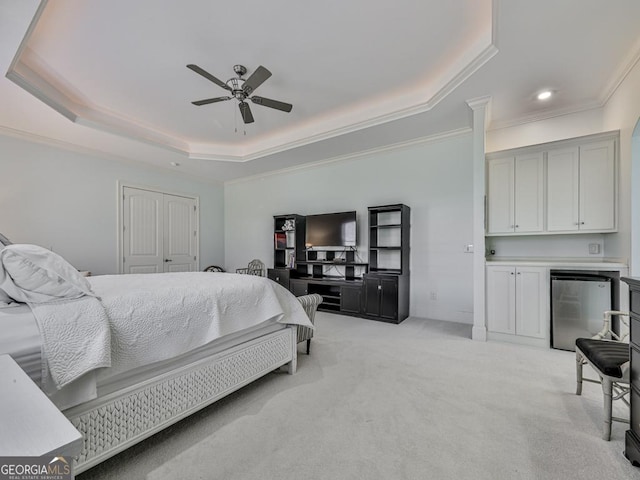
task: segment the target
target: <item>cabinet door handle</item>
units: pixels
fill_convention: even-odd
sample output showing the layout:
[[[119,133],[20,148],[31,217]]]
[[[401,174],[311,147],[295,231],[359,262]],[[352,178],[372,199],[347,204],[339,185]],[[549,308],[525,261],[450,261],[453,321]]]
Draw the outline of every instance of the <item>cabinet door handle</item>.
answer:
[[[165,259],[164,262],[172,262],[172,259]]]

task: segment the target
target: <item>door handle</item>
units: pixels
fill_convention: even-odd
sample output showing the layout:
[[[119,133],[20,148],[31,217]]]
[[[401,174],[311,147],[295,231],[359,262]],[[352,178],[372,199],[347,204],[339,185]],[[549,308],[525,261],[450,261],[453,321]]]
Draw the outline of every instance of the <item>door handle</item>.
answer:
[[[172,260],[170,259],[165,259],[164,262],[172,262]]]

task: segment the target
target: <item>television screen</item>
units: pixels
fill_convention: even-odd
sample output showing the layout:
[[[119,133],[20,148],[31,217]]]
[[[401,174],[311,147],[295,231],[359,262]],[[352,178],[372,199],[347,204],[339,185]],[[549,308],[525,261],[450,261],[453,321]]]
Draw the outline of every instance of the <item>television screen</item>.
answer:
[[[306,216],[306,247],[312,247],[347,246],[356,246],[356,211]]]

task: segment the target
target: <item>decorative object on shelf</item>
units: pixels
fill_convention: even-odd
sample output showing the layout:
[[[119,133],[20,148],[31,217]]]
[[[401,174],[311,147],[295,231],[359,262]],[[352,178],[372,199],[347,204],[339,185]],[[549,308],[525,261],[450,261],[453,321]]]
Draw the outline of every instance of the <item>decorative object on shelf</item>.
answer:
[[[283,249],[287,248],[287,242],[286,233],[277,232],[274,234],[275,240],[275,249]]]
[[[286,232],[295,230],[295,220],[293,219],[286,219],[282,227],[282,230]]]
[[[305,238],[305,217],[297,214],[274,215],[274,248],[273,267],[277,269],[282,268],[296,269],[298,263],[305,260],[304,242]],[[292,263],[291,256],[292,253],[294,258]]]

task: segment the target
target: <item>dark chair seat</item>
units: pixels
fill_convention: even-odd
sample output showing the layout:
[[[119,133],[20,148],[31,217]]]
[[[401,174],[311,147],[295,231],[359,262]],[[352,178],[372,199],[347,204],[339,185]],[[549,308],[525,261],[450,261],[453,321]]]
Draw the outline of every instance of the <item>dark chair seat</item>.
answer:
[[[576,341],[576,346],[593,365],[604,374],[617,378],[622,378],[623,375],[621,366],[630,360],[629,344],[613,341],[584,338],[578,338]]]

